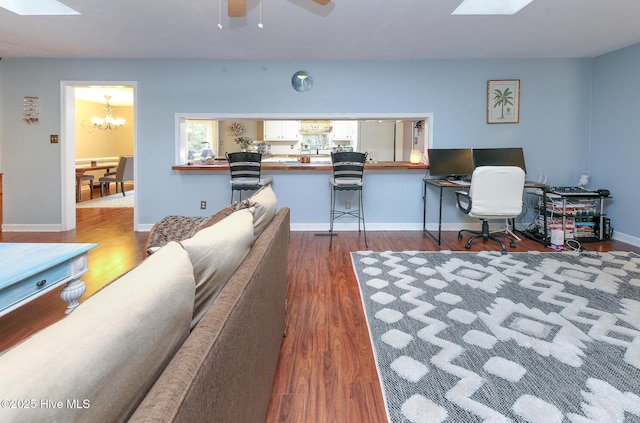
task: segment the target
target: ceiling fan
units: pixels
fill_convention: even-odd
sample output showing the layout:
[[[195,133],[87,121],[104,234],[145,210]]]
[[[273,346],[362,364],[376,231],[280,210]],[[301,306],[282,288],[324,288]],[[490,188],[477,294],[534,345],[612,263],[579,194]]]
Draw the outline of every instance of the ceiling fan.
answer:
[[[246,16],[246,0],[228,0],[228,17],[242,17]],[[312,0],[319,4],[324,6],[331,2],[331,0]]]

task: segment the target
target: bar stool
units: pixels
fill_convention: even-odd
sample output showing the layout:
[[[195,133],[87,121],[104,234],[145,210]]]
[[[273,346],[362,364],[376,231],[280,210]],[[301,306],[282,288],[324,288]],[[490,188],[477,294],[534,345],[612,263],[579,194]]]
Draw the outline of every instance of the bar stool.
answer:
[[[233,203],[234,191],[238,191],[240,202],[242,199],[242,191],[256,191],[262,187],[272,183],[272,176],[261,177],[261,153],[251,152],[234,152],[232,153],[226,153],[226,157],[229,164],[231,179],[231,203]]]
[[[329,249],[331,249],[334,234],[333,227],[335,219],[345,216],[352,216],[358,218],[358,231],[360,232],[360,224],[361,220],[364,233],[365,246],[368,248],[363,203],[363,179],[364,167],[367,157],[367,153],[351,152],[332,152],[331,156],[333,168],[333,175],[329,179],[332,191],[330,218],[330,227],[329,231],[330,241]],[[345,210],[336,210],[336,191],[358,191],[358,205],[357,209]]]

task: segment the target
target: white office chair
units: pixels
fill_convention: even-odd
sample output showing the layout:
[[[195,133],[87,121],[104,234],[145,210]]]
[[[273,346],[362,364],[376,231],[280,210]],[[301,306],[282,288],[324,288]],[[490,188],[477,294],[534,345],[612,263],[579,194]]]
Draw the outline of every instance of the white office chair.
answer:
[[[470,249],[472,240],[479,238],[489,239],[498,243],[501,247],[502,255],[507,253],[505,245],[499,238],[506,238],[510,240],[510,247],[515,248],[515,241],[509,237],[507,233],[490,233],[488,219],[513,219],[522,212],[522,198],[524,186],[525,174],[521,167],[511,166],[481,166],[474,170],[469,191],[456,191],[458,209],[464,213],[482,220],[482,231],[476,231],[465,229],[459,231],[458,238],[462,239],[462,232],[468,232],[474,235],[466,241],[465,248]]]

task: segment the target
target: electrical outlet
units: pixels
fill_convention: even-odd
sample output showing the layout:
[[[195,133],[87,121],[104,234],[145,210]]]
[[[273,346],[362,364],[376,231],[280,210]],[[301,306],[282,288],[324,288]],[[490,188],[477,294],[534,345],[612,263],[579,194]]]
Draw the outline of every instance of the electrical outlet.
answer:
[[[200,208],[203,210],[207,209],[206,208],[206,201],[201,201]]]
[[[345,201],[345,208],[347,209],[351,209],[351,201]]]

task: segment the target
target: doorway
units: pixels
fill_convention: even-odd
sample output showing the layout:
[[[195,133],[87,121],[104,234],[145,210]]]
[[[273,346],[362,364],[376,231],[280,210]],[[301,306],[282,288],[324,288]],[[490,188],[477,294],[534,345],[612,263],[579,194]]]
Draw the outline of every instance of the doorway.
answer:
[[[76,228],[76,182],[75,171],[76,167],[88,164],[115,161],[122,155],[134,155],[134,180],[137,180],[137,141],[135,125],[136,117],[136,82],[74,81],[63,81],[61,85],[61,137],[62,143],[61,154],[62,196],[62,231],[70,230]],[[109,113],[113,119],[124,119],[124,125],[120,128],[107,128],[105,124],[100,125],[96,124],[101,118],[103,122]],[[133,229],[137,231],[137,196],[134,196],[134,216]],[[96,174],[95,177],[103,176]]]

